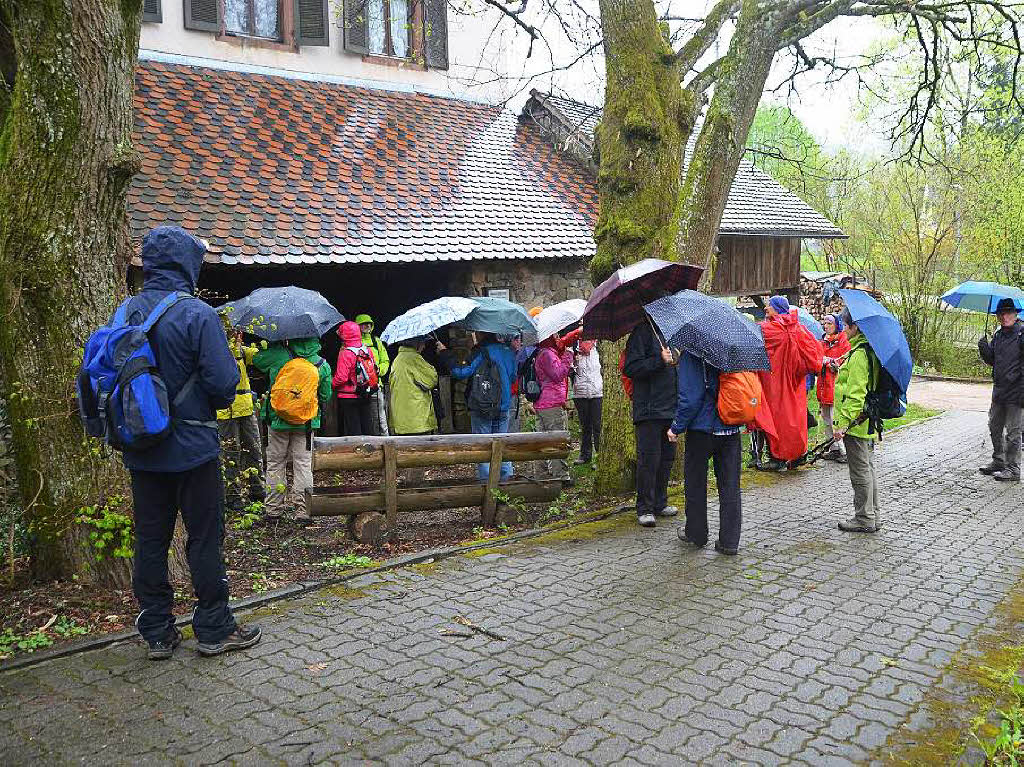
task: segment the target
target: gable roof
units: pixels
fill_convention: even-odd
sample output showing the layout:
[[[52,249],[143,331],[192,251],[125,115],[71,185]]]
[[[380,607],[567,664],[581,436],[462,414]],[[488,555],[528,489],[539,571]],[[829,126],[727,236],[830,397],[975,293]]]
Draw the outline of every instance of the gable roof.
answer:
[[[501,108],[440,97],[188,65],[141,61],[136,74],[135,141],[143,162],[129,189],[129,218],[135,238],[159,224],[178,223],[210,242],[207,261],[231,264],[351,263],[502,258],[592,257],[595,247],[592,234],[597,215],[597,193],[585,170],[553,148],[535,130]]]
[[[719,231],[726,234],[816,238],[826,239],[847,237],[845,233],[793,192],[782,185],[747,159],[742,159],[733,182],[722,219]],[[551,112],[572,139],[583,144],[583,154],[589,157],[593,154],[594,135],[602,113],[601,108],[566,98],[534,91],[523,113],[529,114],[533,104],[537,104]],[[684,160],[684,173],[695,146],[699,130],[695,130],[688,143]],[[558,136],[559,143],[564,142],[566,137]]]

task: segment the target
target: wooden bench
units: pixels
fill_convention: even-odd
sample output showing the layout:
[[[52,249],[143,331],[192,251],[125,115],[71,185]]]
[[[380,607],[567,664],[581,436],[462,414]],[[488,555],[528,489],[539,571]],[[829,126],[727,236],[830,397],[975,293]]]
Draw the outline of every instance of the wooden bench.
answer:
[[[529,503],[552,501],[559,496],[564,486],[562,479],[535,480],[517,476],[500,480],[500,468],[503,461],[519,462],[568,458],[569,452],[569,432],[559,431],[504,434],[456,434],[392,437],[329,437],[313,439],[313,467],[315,471],[351,471],[382,470],[381,483],[371,486],[320,486],[306,490],[305,500],[308,511],[314,517],[349,515],[352,536],[361,542],[378,542],[386,530],[395,529],[399,512],[480,506],[483,526],[494,526],[498,510],[498,493]],[[398,473],[400,469],[444,466],[489,463],[489,480],[423,480],[400,486]]]

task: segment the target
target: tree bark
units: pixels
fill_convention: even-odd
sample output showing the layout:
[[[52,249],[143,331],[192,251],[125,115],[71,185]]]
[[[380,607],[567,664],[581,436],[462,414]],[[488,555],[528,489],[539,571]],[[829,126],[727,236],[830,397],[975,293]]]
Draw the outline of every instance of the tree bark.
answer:
[[[124,295],[129,245],[126,215],[126,190],[139,161],[131,145],[133,86],[140,27],[141,0],[0,0],[0,27],[9,30],[9,46],[0,41],[0,74],[15,73],[9,98],[0,97],[0,283],[0,394],[8,403],[19,486],[32,539],[32,573],[39,578],[100,575],[72,523],[78,508],[125,489],[124,471],[85,438],[75,413],[74,382],[85,339],[94,328],[108,321],[118,297]],[[122,571],[113,580],[123,583],[125,559],[111,565]]]

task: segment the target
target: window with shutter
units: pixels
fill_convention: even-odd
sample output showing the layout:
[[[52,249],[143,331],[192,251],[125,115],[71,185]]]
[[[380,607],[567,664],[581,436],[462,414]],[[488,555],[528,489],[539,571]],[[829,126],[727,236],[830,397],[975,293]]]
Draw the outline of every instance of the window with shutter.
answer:
[[[424,50],[425,62],[428,68],[448,70],[449,66],[448,55],[447,0],[424,0]]]
[[[343,26],[343,44],[345,49],[351,52],[364,54],[369,53],[367,0],[344,0]]]
[[[329,46],[328,15],[328,0],[295,0],[295,35],[296,41],[299,45],[316,46]]]
[[[162,9],[161,0],[143,0],[142,21],[147,22],[162,22]]]
[[[185,19],[184,24],[185,28],[200,31],[220,32],[218,0],[184,0]]]

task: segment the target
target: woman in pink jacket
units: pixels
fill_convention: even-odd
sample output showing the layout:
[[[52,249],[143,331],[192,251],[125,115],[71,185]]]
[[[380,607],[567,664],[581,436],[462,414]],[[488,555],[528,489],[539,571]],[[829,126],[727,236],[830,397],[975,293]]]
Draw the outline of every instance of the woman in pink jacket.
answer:
[[[568,418],[567,405],[568,381],[573,362],[573,353],[561,344],[556,335],[539,342],[535,366],[536,377],[541,389],[540,396],[534,405],[538,418],[537,431],[561,431],[568,430]],[[569,478],[568,460],[558,459],[538,462],[538,480],[545,477],[558,478]]]

